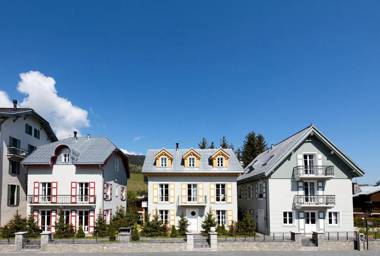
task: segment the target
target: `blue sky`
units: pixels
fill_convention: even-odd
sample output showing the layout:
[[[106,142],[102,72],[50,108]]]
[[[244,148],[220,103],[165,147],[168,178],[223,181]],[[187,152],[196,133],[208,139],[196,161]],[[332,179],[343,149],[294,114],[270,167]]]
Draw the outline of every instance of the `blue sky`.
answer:
[[[379,1],[345,1],[96,1],[3,1],[0,10],[0,90],[21,101],[26,96],[16,89],[20,79],[19,74],[33,70],[55,79],[57,94],[88,113],[89,126],[80,128],[82,134],[90,133],[95,136],[107,136],[119,146],[128,150],[143,153],[149,148],[173,147],[176,141],[183,147],[195,146],[202,136],[217,142],[224,134],[235,147],[241,146],[244,137],[251,129],[262,133],[269,143],[275,143],[313,122],[367,172],[364,182],[373,182],[380,179],[380,101],[380,28]]]

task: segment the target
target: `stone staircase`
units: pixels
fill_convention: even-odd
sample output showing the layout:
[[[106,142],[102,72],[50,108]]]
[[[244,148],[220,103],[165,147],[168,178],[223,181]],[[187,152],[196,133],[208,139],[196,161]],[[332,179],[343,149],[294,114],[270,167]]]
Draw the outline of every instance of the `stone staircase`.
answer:
[[[194,248],[201,249],[206,248],[210,248],[210,246],[209,242],[208,237],[200,234],[196,235],[194,235]]]
[[[316,245],[313,239],[311,238],[305,237],[307,238],[303,238],[301,241],[302,246],[307,247],[316,247]]]

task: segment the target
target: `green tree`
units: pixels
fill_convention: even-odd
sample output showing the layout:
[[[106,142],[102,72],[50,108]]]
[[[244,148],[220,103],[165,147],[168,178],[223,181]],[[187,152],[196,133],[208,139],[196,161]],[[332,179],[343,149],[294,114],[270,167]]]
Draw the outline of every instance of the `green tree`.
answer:
[[[201,149],[205,149],[209,146],[208,145],[206,138],[203,137],[200,142],[199,144],[198,142],[198,147]]]
[[[117,209],[111,220],[110,226],[111,226],[116,230],[117,230],[121,227],[125,227],[129,226],[127,222],[126,214],[125,209],[124,207],[121,207]]]
[[[208,213],[207,213],[203,221],[201,226],[203,230],[203,234],[204,233],[208,234],[210,231],[211,227],[216,227],[216,222],[215,218],[211,212],[211,211]]]
[[[224,149],[230,148],[230,144],[228,142],[226,137],[224,136],[223,136],[220,141],[220,147]]]
[[[76,234],[76,238],[85,238],[85,234],[82,226],[80,225]]]
[[[218,225],[216,229],[217,234],[221,236],[223,236],[227,235],[228,232],[227,231],[224,224],[222,225]]]
[[[241,161],[242,161],[242,152],[240,148],[238,148],[235,152],[235,154],[238,160]]]
[[[257,135],[252,131],[253,132],[249,132],[244,141],[242,152],[242,161],[245,168],[253,159],[254,159],[261,153],[265,151],[267,149],[267,145],[265,139],[261,134]]]
[[[15,215],[13,217],[4,227],[2,233],[3,233],[2,236],[5,237],[13,237],[15,232],[26,231],[27,229],[27,222],[26,218],[22,218],[21,215],[18,214],[18,210]]]
[[[256,228],[256,224],[255,221],[252,216],[249,212],[246,212],[244,215],[242,220],[238,222],[238,233],[241,235],[251,236],[255,236],[256,232],[255,233]]]
[[[175,225],[172,225],[171,230],[170,237],[174,238],[177,237],[178,237],[178,233],[176,228]]]
[[[212,141],[209,147],[209,149],[214,149],[215,147],[214,141],[213,143]]]
[[[98,237],[103,237],[107,236],[107,225],[104,219],[103,214],[99,211],[95,225],[95,233],[96,233]]]
[[[138,229],[136,223],[132,228],[131,233],[132,231],[131,236],[132,241],[139,241],[140,239],[140,237]]]
[[[161,220],[160,221],[157,215],[153,215],[152,220],[150,220],[146,221],[144,226],[143,229],[143,234],[148,237],[152,237],[163,236],[166,234],[166,231],[164,226]]]
[[[236,222],[232,221],[231,225],[229,227],[228,234],[231,236],[236,236],[237,232],[237,227]]]
[[[71,224],[65,224],[65,229],[63,230],[65,230],[64,234],[64,238],[71,238],[75,236],[75,230],[73,225]]]
[[[39,227],[38,226],[37,222],[35,220],[33,215],[29,215],[29,216],[26,223],[28,235],[31,237],[37,237],[40,233],[41,231]]]
[[[189,225],[189,223],[186,217],[182,214],[181,213],[180,219],[178,223],[178,232],[180,236],[185,236],[188,231],[187,229]]]
[[[60,210],[59,214],[58,221],[56,224],[56,230],[54,236],[54,237],[59,239],[64,237],[65,235],[65,230],[67,226],[64,221],[64,214],[63,210]]]

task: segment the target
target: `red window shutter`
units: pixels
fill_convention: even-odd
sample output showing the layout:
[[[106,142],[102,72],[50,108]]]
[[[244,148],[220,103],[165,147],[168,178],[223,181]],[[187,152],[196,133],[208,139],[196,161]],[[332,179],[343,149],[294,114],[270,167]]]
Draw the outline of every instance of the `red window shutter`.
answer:
[[[77,183],[75,182],[71,182],[71,203],[76,203],[77,201]]]
[[[57,182],[52,182],[51,185],[51,202],[53,203],[57,203]]]
[[[38,182],[34,182],[33,198],[33,202],[36,203],[40,202],[39,201],[39,189],[40,183]]]
[[[103,190],[103,199],[106,200],[107,200],[107,198],[108,184],[106,183],[104,183]]]
[[[89,215],[89,232],[92,233],[94,232],[95,222],[95,212],[94,210],[90,210]]]
[[[71,224],[74,228],[75,230],[76,226],[76,212],[77,211],[73,210],[71,212]]]
[[[95,203],[95,182],[90,182],[89,185],[89,202],[91,203]]]

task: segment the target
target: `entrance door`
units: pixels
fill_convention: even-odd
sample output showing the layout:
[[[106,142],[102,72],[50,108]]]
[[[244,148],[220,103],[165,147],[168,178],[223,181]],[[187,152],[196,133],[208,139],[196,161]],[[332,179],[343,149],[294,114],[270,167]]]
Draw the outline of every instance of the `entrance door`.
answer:
[[[189,222],[189,226],[188,227],[189,232],[198,232],[198,209],[187,209],[186,212],[186,216]]]
[[[51,211],[49,210],[42,210],[41,213],[41,227],[42,231],[50,231],[51,221]]]
[[[316,212],[312,211],[308,211],[310,212],[305,212],[305,233],[312,233],[313,231],[317,231],[316,218]]]

